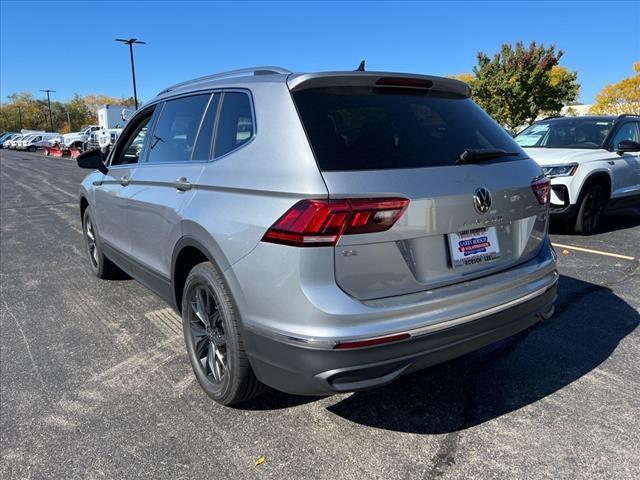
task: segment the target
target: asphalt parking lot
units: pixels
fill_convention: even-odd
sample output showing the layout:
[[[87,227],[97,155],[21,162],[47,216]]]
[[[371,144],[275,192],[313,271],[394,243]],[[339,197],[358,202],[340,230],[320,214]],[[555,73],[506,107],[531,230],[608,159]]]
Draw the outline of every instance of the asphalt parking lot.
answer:
[[[411,375],[376,391],[319,398],[295,397],[273,391],[241,408],[226,408],[213,403],[196,384],[185,353],[179,317],[158,298],[133,280],[101,281],[90,274],[84,254],[76,195],[78,182],[86,174],[71,160],[0,150],[1,235],[0,430],[0,478],[236,478],[359,478],[409,479],[418,478],[639,478],[640,466],[640,216],[628,214],[609,217],[603,233],[592,237],[552,234],[559,256],[560,294],[554,318],[511,339],[450,362]],[[255,461],[264,454],[267,460],[257,467]]]

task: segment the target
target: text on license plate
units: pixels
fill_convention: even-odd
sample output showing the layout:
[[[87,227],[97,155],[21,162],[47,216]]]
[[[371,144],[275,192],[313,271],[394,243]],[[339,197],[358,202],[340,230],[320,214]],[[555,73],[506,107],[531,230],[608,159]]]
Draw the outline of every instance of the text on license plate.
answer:
[[[448,234],[448,237],[453,267],[472,265],[482,263],[493,260],[499,257],[500,253],[496,229],[495,227],[485,227],[475,229],[462,231]]]

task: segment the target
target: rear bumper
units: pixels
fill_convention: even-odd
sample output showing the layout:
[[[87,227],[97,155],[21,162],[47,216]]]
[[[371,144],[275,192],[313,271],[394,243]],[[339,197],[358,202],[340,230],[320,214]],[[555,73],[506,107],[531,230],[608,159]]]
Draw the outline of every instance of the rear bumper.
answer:
[[[251,330],[245,331],[244,340],[254,373],[264,383],[279,390],[293,394],[320,395],[368,389],[389,383],[404,374],[455,358],[519,332],[550,316],[553,312],[553,303],[557,296],[557,282],[555,282],[533,298],[488,315],[394,343],[350,350],[329,350],[300,346],[268,336],[261,335]]]
[[[308,255],[306,250],[261,243],[259,255],[283,255],[278,261],[261,264],[251,261],[244,268],[242,260],[224,273],[234,294],[242,322],[244,344],[253,369],[262,382],[279,390],[296,394],[318,395],[372,388],[392,381],[400,375],[457,357],[526,329],[552,313],[557,281],[556,257],[547,239],[536,257],[510,269],[476,279],[417,293],[360,302],[337,288],[334,282],[310,281],[319,278],[332,278],[333,248],[318,260],[319,251],[313,251],[311,268],[302,269],[315,277],[287,274],[291,255]],[[375,346],[347,349],[335,349],[336,343],[369,340],[396,334],[409,335],[407,339]],[[241,285],[248,288],[251,295],[246,294]],[[305,257],[300,257],[298,262],[306,262]]]

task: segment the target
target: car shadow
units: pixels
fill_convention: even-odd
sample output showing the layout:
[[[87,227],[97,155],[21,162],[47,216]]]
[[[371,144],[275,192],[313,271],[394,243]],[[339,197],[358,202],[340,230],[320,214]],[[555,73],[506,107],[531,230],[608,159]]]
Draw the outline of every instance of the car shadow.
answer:
[[[632,332],[640,322],[640,314],[609,289],[562,275],[560,282],[560,296],[556,304],[556,314],[549,320],[506,340],[446,363],[406,376],[387,386],[374,390],[354,394],[327,408],[333,413],[355,423],[388,430],[424,434],[437,434],[454,432],[478,425],[538,401],[577,380],[608,359],[621,340]]]

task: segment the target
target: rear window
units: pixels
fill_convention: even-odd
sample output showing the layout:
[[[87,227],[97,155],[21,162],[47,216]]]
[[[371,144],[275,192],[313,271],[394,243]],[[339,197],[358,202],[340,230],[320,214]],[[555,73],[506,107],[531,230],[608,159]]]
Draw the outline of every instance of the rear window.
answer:
[[[466,149],[500,149],[520,153],[520,157],[512,156],[493,160],[489,162],[504,162],[526,157],[508,133],[496,123],[479,107],[468,98],[438,96],[432,93],[425,94],[379,93],[370,88],[356,87],[310,89],[294,92],[293,96],[321,171],[412,168],[454,165],[459,155]]]

